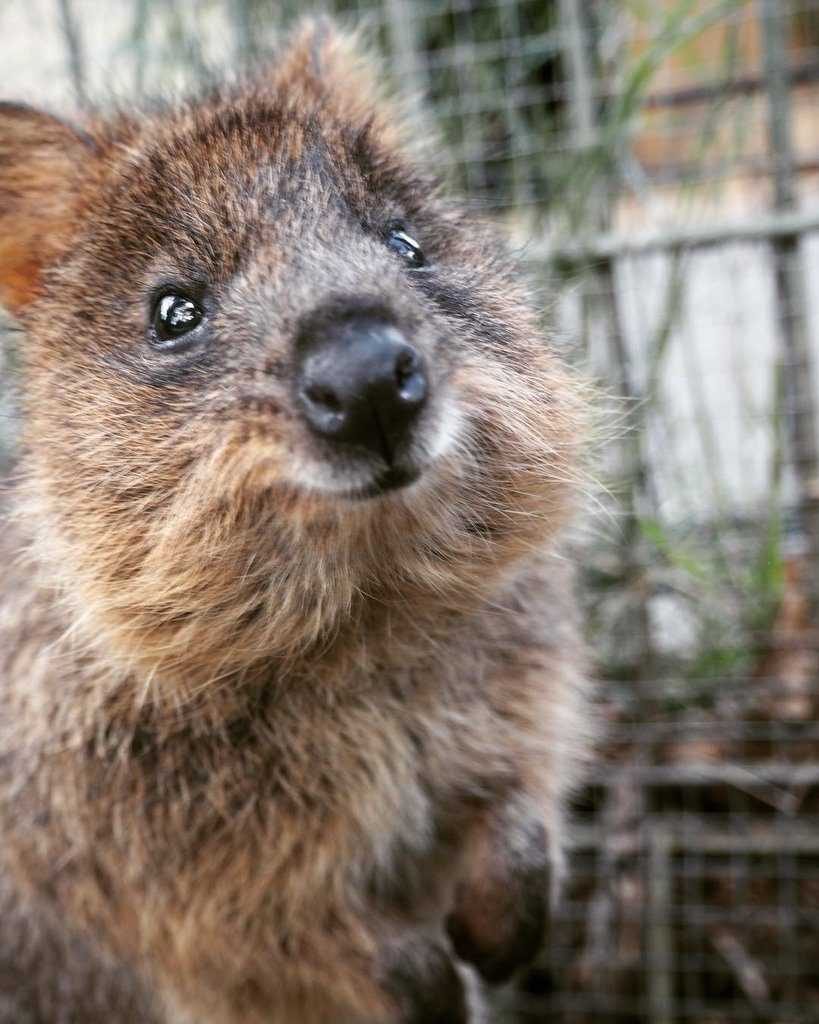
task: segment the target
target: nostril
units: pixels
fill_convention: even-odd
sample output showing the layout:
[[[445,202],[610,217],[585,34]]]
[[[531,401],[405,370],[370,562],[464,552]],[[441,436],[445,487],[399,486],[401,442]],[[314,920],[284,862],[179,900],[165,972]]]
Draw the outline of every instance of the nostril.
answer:
[[[420,403],[425,399],[427,390],[427,383],[420,356],[413,348],[407,348],[398,355],[395,366],[395,378],[398,390],[398,395],[401,401],[409,405],[415,405]]]
[[[337,393],[329,386],[322,384],[311,383],[304,390],[304,395],[308,400],[316,405],[323,407],[330,412],[339,413],[343,412],[343,405]]]
[[[399,387],[418,369],[419,361],[417,353],[412,349],[406,349],[398,355],[396,363],[396,376]]]
[[[344,431],[347,423],[348,411],[345,406],[344,395],[334,386],[321,380],[309,380],[304,382],[300,392],[302,407],[308,422],[315,431],[324,436],[335,437]]]

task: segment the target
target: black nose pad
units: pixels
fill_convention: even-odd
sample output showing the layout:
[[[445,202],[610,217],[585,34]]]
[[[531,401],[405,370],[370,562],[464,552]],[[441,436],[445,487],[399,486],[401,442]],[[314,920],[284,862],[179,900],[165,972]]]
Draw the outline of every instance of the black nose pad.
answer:
[[[298,397],[307,422],[316,434],[336,443],[365,449],[392,464],[398,451],[409,439],[414,424],[427,399],[429,384],[423,358],[395,325],[378,319],[357,317],[326,328],[306,346],[298,380]]]

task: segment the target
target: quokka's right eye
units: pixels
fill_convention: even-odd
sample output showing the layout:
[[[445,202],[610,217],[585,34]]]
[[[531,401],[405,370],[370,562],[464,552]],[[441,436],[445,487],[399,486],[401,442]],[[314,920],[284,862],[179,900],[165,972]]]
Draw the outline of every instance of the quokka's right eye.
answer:
[[[173,292],[167,292],[159,297],[154,306],[152,318],[151,341],[155,348],[177,351],[193,343],[196,330],[204,321],[204,312],[198,304],[184,294]]]
[[[411,270],[418,270],[426,266],[426,259],[418,242],[406,231],[401,223],[395,222],[389,226],[386,238],[386,243],[390,249],[398,255]]]

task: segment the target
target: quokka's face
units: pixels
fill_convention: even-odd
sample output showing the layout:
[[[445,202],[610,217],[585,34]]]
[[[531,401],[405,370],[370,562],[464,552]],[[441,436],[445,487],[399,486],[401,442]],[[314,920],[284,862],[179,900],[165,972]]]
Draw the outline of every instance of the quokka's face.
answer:
[[[429,199],[427,189],[366,124],[347,122],[315,100],[313,109],[289,108],[287,93],[226,99],[210,109],[185,111],[169,122],[147,124],[137,133],[124,160],[120,153],[98,193],[82,236],[60,272],[76,338],[86,338],[78,357],[78,379],[105,365],[105,385],[118,418],[126,405],[161,453],[175,446],[198,458],[229,445],[253,450],[253,484],[346,503],[383,496],[421,480],[456,443],[461,414],[453,380],[460,331],[442,308],[437,291],[448,288],[448,264],[463,269],[453,249],[459,229]]]
[[[25,186],[16,189],[6,170],[6,225],[41,261],[35,266],[0,250],[0,272],[7,299],[29,329],[24,355],[32,475],[37,499],[49,512],[49,535],[90,615],[118,626],[122,647],[171,651],[181,664],[181,647],[211,651],[212,644],[244,630],[248,659],[270,645],[291,648],[321,637],[360,596],[426,584],[440,592],[459,583],[478,590],[511,556],[540,541],[561,519],[574,460],[576,413],[572,387],[554,364],[495,236],[440,200],[403,150],[388,111],[370,101],[371,86],[334,35],[312,29],[295,42],[264,80],[183,108],[92,127],[88,138],[14,107],[0,121],[0,150]]]

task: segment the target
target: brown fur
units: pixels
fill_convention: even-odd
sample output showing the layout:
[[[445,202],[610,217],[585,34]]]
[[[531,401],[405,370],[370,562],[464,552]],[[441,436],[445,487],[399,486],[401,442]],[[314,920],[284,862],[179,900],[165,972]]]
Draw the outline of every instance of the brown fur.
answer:
[[[268,76],[188,105],[99,120],[79,132],[22,108],[0,108],[0,295],[27,330],[22,355],[24,446],[1,546],[5,571],[0,601],[0,804],[4,890],[46,966],[29,972],[30,1001],[56,975],[80,976],[65,949],[89,949],[108,1001],[103,1011],[82,1003],[85,985],[66,985],[64,1018],[43,1010],[31,1020],[257,1022],[432,1020],[461,1020],[466,1009],[448,959],[445,918],[461,954],[500,976],[534,952],[539,929],[524,921],[533,939],[516,947],[515,922],[535,907],[544,882],[538,839],[541,824],[557,856],[562,804],[584,746],[580,658],[565,564],[551,549],[573,505],[582,401],[542,338],[518,273],[491,232],[440,197],[402,148],[394,116],[343,39],[323,26],[304,29]],[[294,409],[291,383],[294,340],[316,312],[351,298],[394,318],[426,354],[435,387],[423,434],[456,438],[444,452],[432,452],[418,484],[369,500],[340,497],[309,483],[330,465]],[[179,279],[207,296],[210,341],[194,358],[157,353],[145,343],[151,290]],[[423,242],[433,271],[412,280],[381,239],[382,224],[399,216]],[[505,917],[497,938],[474,906],[477,899]]]

